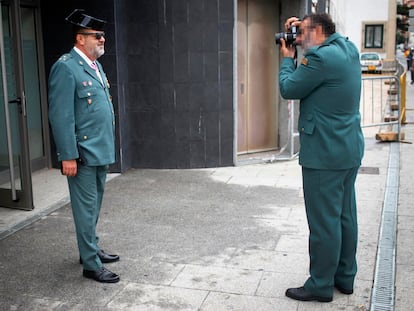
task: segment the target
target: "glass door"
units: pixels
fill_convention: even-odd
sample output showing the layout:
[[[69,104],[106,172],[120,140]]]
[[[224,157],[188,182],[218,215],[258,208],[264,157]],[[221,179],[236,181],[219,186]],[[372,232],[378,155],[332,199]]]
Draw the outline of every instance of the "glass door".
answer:
[[[19,1],[10,1],[10,3],[2,2],[0,16],[0,58],[1,62],[0,87],[0,206],[29,210],[33,209],[33,197],[31,175],[31,162],[29,149],[28,116],[27,101],[24,80],[24,67],[23,48],[21,30],[21,10]],[[38,81],[32,81],[32,83],[38,84]]]

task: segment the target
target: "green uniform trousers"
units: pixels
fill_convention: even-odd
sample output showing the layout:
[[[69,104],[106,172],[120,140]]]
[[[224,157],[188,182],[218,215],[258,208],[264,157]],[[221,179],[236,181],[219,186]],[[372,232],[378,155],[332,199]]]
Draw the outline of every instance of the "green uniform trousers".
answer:
[[[97,254],[99,250],[98,243],[98,238],[96,234],[96,227],[98,220],[102,202],[108,166],[85,166],[79,165],[76,177],[67,177],[68,182],[73,216],[75,224],[79,252],[83,262],[84,269],[89,270],[97,270],[102,267],[102,263]]]
[[[307,218],[310,232],[309,239],[310,271],[310,276],[303,286],[312,294],[324,297],[332,297],[335,284],[346,289],[353,289],[355,276],[357,271],[356,254],[358,235],[355,189],[354,185],[359,167],[341,170],[324,170],[302,167],[303,187]]]

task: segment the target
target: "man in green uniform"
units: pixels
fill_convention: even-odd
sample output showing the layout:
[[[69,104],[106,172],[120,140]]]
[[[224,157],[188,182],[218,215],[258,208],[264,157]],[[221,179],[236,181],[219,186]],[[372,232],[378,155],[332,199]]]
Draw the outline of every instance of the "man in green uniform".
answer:
[[[309,229],[310,276],[303,286],[298,288],[289,288],[285,295],[296,300],[306,301],[315,300],[323,302],[332,302],[334,287],[344,294],[352,294],[357,267],[356,258],[357,238],[357,217],[355,191],[354,187],[357,174],[363,156],[364,140],[360,124],[359,106],[361,85],[361,74],[358,51],[352,42],[335,32],[335,25],[328,14],[313,14],[305,17],[302,21],[294,17],[287,20],[286,27],[299,26],[296,43],[304,48],[304,57],[296,69],[294,62],[295,50],[294,45],[288,45],[282,38],[280,50],[283,57],[279,75],[279,79],[281,96],[287,99],[300,99],[300,113],[298,123],[300,138],[299,163],[302,167],[302,171],[304,198]]]
[[[119,256],[106,253],[98,247],[98,238],[96,234],[96,228],[101,207],[108,165],[115,162],[114,131],[114,112],[109,91],[109,84],[101,65],[95,60],[104,54],[104,48],[105,38],[103,29],[106,22],[84,14],[84,10],[75,10],[65,19],[73,24],[74,47],[68,54],[64,54],[52,67],[49,79],[49,118],[57,150],[58,159],[61,163],[62,174],[67,176],[80,256],[80,261],[83,265],[83,276],[100,282],[114,283],[119,281],[119,276],[103,267],[102,263],[108,263],[120,260]]]

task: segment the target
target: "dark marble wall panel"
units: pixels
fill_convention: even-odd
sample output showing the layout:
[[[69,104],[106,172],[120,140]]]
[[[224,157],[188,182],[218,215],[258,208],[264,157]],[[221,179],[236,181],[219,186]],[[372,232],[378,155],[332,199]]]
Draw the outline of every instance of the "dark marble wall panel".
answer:
[[[203,24],[205,25],[204,29],[203,38],[203,48],[205,52],[217,52],[218,50],[218,44],[219,40],[218,35],[218,23],[215,21],[207,21]]]
[[[182,111],[180,112],[176,111],[178,112],[175,112],[175,124],[174,128],[176,135],[176,139],[177,143],[182,143],[188,141],[191,137],[190,132],[191,124],[190,120],[191,113],[187,111],[187,112]]]
[[[234,145],[233,147],[234,139],[232,138],[230,139],[221,139],[220,142],[220,153],[223,154],[231,154],[231,157],[220,157],[219,160],[219,165],[217,166],[230,166],[234,165],[235,159],[234,161],[233,155]]]
[[[174,56],[173,35],[173,31],[172,27],[168,27],[167,25],[161,24],[159,27],[159,33],[158,31],[159,39],[159,54],[158,54],[160,65],[159,71],[160,75],[160,82],[173,82],[174,78]]]
[[[191,141],[190,142],[190,167],[195,168],[203,168],[206,166],[205,163],[205,141],[203,140],[193,140]]]
[[[188,1],[188,11],[189,15],[188,16],[188,20],[189,24],[193,25],[197,25],[200,23],[205,21],[204,4],[205,0],[190,0],[192,1]]]
[[[217,79],[219,72],[218,57],[219,59],[218,53],[214,52],[204,52],[203,67],[203,69],[205,81],[211,82],[213,81],[217,81]]]
[[[219,0],[204,0],[203,5],[204,11],[203,13],[205,21],[218,21],[219,13],[218,8],[219,10],[218,4]]]
[[[172,143],[176,141],[177,134],[175,130],[175,112],[173,111],[163,111],[160,118],[159,136],[163,141]]]
[[[206,141],[217,141],[220,137],[220,114],[217,110],[213,112],[208,112],[204,114],[205,126],[206,127],[205,131],[205,135]]]
[[[195,82],[203,82],[204,76],[204,57],[203,53],[199,52],[190,52],[189,57],[189,71],[190,81]]]
[[[187,85],[190,81],[189,66],[189,52],[187,51],[182,51],[178,52],[175,52],[174,55],[174,61],[173,59],[174,64],[173,68],[174,72],[173,77],[174,75],[174,82],[181,83],[187,83]]]
[[[234,111],[220,111],[220,119],[219,117],[220,123],[220,135],[221,141],[228,140],[233,140],[234,132],[233,126],[234,124],[232,120],[233,112]]]
[[[128,75],[125,80],[126,98],[125,109],[129,116],[130,128],[134,133],[129,142],[131,149],[137,152],[139,160],[133,159],[134,167],[153,167],[155,159],[160,160],[154,167],[164,167],[181,168],[214,166],[233,164],[233,141],[226,150],[221,147],[223,137],[231,142],[234,135],[232,82],[233,84],[233,1],[203,0],[168,0],[151,2],[139,0],[130,5],[123,4],[124,20],[128,20],[128,30],[126,55],[118,57],[127,59],[128,67]],[[138,14],[134,16],[135,10],[139,10]],[[152,152],[161,153],[155,156]],[[138,151],[137,146],[143,149]],[[224,154],[223,150],[230,151]]]
[[[220,111],[233,111],[233,82],[231,81],[224,81],[219,84],[219,99]]]
[[[191,90],[188,84],[180,83],[174,83],[175,107],[176,111],[179,113],[185,112],[190,110],[190,96]]]
[[[206,147],[206,152],[205,159],[206,167],[218,167],[223,165],[220,165],[220,159],[216,155],[221,153],[220,147],[220,143],[219,139],[208,139],[207,141],[206,139],[206,144],[205,149]],[[233,164],[228,164],[231,165]]]
[[[225,21],[233,23],[234,15],[234,2],[231,0],[222,0],[220,1],[219,2],[219,20],[220,22]]]
[[[219,46],[219,50],[222,51],[227,51],[231,52],[233,49],[233,23],[234,22],[230,21],[229,22],[225,21],[226,22],[220,22],[219,27],[219,40],[218,38]]]

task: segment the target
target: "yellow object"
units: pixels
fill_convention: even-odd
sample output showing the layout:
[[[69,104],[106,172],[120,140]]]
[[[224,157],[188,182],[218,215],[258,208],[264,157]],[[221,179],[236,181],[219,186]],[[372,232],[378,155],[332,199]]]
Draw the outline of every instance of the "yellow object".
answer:
[[[406,124],[406,72],[404,72],[400,77],[400,85],[401,89],[400,98],[401,103],[400,104],[400,123],[402,124]]]

